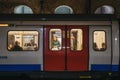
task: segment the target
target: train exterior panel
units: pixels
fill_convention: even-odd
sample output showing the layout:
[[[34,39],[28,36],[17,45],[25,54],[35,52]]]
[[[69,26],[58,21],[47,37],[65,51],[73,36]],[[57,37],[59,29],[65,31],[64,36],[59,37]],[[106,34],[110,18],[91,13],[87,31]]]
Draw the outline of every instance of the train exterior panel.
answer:
[[[17,73],[18,75],[25,74],[31,77],[36,76],[35,78],[97,78],[110,77],[110,78],[114,76],[118,78],[119,76],[120,67],[119,38],[119,24],[116,18],[111,15],[77,15],[66,15],[62,14],[64,15],[6,15],[0,16],[1,17],[0,22],[0,40],[1,44],[0,49],[0,71],[2,75],[0,76],[8,76],[6,75],[13,72],[14,76],[19,76],[15,74]]]
[[[43,36],[43,29],[41,27],[37,28],[34,28],[34,29],[28,26],[22,27],[22,29],[20,25],[20,27],[7,27],[9,28],[4,27],[0,27],[0,34],[2,37],[0,40],[2,43],[0,53],[1,53],[0,57],[1,55],[0,64],[1,62],[0,66],[1,64],[0,69],[0,71],[39,71],[43,70],[43,54],[40,53],[43,53],[43,46],[42,48],[43,42],[42,38]],[[20,45],[26,44],[22,42],[24,41],[21,41],[22,40],[24,39],[22,38],[26,39],[26,43],[27,42],[29,41],[25,38],[29,37],[27,38],[32,38],[32,35],[34,35],[28,32],[33,31],[34,31],[38,34],[35,35],[37,35],[39,44],[37,45],[39,45],[39,49],[36,51],[28,50],[30,51],[16,51],[12,50],[14,51],[8,49],[8,47],[10,44],[14,44],[13,42],[16,40],[20,41],[20,43]],[[23,34],[22,33],[22,32],[27,32]],[[6,43],[3,42],[6,41]]]
[[[89,41],[90,39],[89,45],[90,43],[90,51],[89,49],[90,53],[90,62],[91,70],[96,71],[97,70],[104,71],[108,70],[108,71],[112,69],[110,68],[112,64],[111,63],[111,53],[112,55],[111,50],[111,26],[91,26],[90,29],[89,34],[90,34],[89,38],[90,36]],[[95,46],[95,43],[97,43],[97,39],[96,41],[95,37],[100,40],[101,35],[102,33],[104,35],[104,39],[102,35],[102,41],[98,41],[101,43],[98,43],[99,47],[97,49],[93,46]],[[100,49],[102,47],[102,43],[105,43],[105,49],[104,50]],[[99,33],[96,32],[99,32],[100,30],[101,34]],[[99,36],[97,36],[98,34]]]

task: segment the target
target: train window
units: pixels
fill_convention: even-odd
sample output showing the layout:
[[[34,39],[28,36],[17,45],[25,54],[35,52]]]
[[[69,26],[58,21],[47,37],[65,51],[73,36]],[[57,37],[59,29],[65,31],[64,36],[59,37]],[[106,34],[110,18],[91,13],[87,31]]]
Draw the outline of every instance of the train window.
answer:
[[[93,49],[96,51],[105,51],[106,49],[106,36],[104,35],[106,35],[105,31],[94,31],[93,36],[94,34],[93,41],[94,39],[93,45]]]
[[[62,44],[61,45],[62,41],[62,33],[61,29],[50,29],[49,34],[50,35],[49,38],[49,49],[53,51],[57,51],[61,50]]]
[[[38,32],[36,31],[9,31],[8,34],[8,49],[7,47],[8,51],[37,51],[38,49]]]
[[[70,46],[71,50],[76,51],[81,51],[83,48],[83,33],[82,29],[71,29],[70,34]]]

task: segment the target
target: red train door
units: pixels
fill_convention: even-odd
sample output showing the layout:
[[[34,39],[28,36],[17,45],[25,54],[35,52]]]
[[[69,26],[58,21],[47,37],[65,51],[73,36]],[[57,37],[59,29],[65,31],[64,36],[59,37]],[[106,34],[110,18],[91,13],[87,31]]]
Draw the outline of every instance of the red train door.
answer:
[[[87,71],[88,69],[88,27],[86,26],[46,26],[44,30],[44,43],[45,41],[44,46],[44,70],[47,71],[65,71],[63,70],[72,71]],[[58,39],[59,42],[57,42]],[[57,40],[56,39],[57,37]]]
[[[44,43],[45,41],[44,46],[44,70],[47,71],[63,71],[65,68],[65,48],[62,47],[65,46],[65,35],[63,35],[64,32],[63,31],[65,27],[61,26],[46,26],[44,30]]]
[[[67,29],[67,35],[69,32],[69,36],[67,38],[67,48],[66,46],[67,50],[67,70],[70,71],[87,71],[88,69],[88,26],[68,26]]]

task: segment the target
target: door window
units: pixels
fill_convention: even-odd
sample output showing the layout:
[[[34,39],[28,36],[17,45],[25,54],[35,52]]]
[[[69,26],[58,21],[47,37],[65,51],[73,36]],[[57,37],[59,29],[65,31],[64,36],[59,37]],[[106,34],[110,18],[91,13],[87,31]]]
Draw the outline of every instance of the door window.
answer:
[[[70,46],[71,50],[76,51],[81,51],[83,48],[83,33],[82,29],[71,29],[70,34]]]
[[[50,29],[49,34],[49,49],[53,51],[57,51],[61,50],[62,44],[62,33],[61,29]]]
[[[93,34],[94,35],[93,40],[94,40],[93,45],[93,49],[96,51],[105,51],[107,46],[106,45],[106,36],[104,35],[106,35],[105,31],[94,31]]]

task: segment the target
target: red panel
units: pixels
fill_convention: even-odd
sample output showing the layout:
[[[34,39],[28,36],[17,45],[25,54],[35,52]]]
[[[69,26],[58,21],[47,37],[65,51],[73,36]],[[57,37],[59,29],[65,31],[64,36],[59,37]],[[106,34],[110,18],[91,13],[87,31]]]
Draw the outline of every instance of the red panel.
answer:
[[[47,71],[64,71],[65,69],[69,71],[88,71],[88,26],[66,26],[68,27],[64,26],[46,26],[44,29],[44,43],[45,41],[44,46],[44,70]],[[83,31],[83,50],[81,51],[74,51],[70,50],[70,38],[67,38],[68,34],[66,33],[72,29],[82,29]],[[63,33],[63,30],[65,35],[61,35],[65,37],[62,38],[62,49],[59,51],[51,51],[49,48],[49,30],[52,29],[61,29]]]
[[[66,29],[70,31],[72,29],[82,29],[83,31],[83,49],[80,51],[72,51],[69,49],[71,48],[67,48],[67,70],[70,71],[87,71],[88,69],[88,26],[71,26],[67,27],[69,29]],[[67,38],[67,46],[69,47],[70,46],[70,40],[71,39]]]
[[[50,29],[61,29],[63,33],[64,27],[62,26],[46,26],[44,29],[44,43],[45,41],[44,46],[44,70],[47,71],[63,71],[65,68],[65,48],[63,48],[59,51],[51,51],[49,48],[49,33]],[[63,37],[62,42],[62,46],[65,47],[65,41]]]

